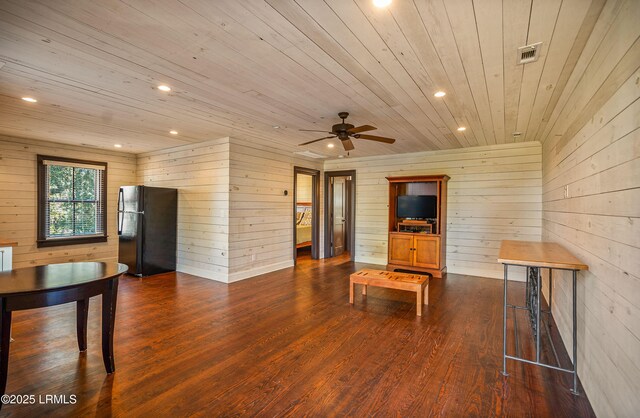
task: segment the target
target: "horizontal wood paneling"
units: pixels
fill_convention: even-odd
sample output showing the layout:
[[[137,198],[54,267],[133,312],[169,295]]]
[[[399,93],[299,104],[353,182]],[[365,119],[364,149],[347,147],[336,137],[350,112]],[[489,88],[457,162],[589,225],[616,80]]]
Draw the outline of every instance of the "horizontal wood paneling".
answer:
[[[323,161],[296,157],[293,153],[274,150],[268,145],[260,142],[231,138],[230,151],[230,163],[229,238],[230,242],[229,269],[230,280],[237,280],[285,267],[293,264],[293,204],[294,165],[322,171]],[[322,229],[322,210],[318,214],[320,221],[320,234]]]
[[[13,268],[73,261],[117,261],[118,240],[116,218],[118,191],[121,185],[134,184],[136,179],[136,157],[131,154],[113,152],[102,150],[6,136],[0,136],[0,238],[9,238],[18,242],[18,246],[13,249]],[[83,244],[68,246],[41,248],[36,247],[37,229],[37,199],[36,156],[39,154],[107,162],[108,166],[107,189],[107,226],[109,238],[106,243]]]
[[[138,155],[137,162],[138,183],[148,186],[178,188],[178,231],[177,270],[225,282],[228,278],[229,256],[229,138],[221,138],[202,143]]]
[[[405,175],[446,174],[450,176],[448,196],[447,227],[447,266],[449,272],[501,278],[503,270],[496,260],[500,241],[506,239],[539,240],[541,231],[541,148],[538,142],[521,143],[479,147],[463,150],[428,152],[397,155],[393,156],[331,160],[325,163],[326,171],[353,169],[357,170],[356,229],[356,260],[378,264],[387,264],[388,183],[385,177]],[[514,269],[514,277],[519,275]]]
[[[578,372],[597,416],[637,417],[640,407],[640,302],[640,170],[640,25],[640,4],[636,0],[607,3],[568,83],[543,133],[543,239],[562,243],[590,267],[589,271],[580,273],[578,279]],[[554,281],[554,316],[566,346],[571,345],[571,281],[565,274]]]

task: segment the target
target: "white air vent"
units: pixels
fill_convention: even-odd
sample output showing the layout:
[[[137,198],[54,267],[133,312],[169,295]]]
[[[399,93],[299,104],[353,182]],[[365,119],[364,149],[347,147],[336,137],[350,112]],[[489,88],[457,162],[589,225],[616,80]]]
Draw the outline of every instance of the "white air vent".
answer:
[[[294,154],[295,154],[307,157],[319,159],[324,158],[328,158],[324,155],[312,152],[307,150],[308,151],[294,152]]]
[[[540,53],[542,42],[537,43],[521,47],[518,48],[518,64],[524,64],[534,62],[538,60]]]

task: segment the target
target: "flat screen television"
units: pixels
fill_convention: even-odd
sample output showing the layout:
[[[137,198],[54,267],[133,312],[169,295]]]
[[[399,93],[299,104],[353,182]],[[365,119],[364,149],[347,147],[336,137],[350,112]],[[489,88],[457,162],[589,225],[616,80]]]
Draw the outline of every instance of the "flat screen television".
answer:
[[[437,200],[436,196],[430,195],[405,195],[403,196],[398,196],[397,201],[397,212],[396,214],[398,218],[425,219],[437,218]]]

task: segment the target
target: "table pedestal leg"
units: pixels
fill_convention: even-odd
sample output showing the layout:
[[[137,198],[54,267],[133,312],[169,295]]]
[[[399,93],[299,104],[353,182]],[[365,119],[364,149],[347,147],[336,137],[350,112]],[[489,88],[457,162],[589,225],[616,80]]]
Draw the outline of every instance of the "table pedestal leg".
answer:
[[[10,342],[12,312],[6,310],[6,299],[2,299],[1,304],[2,305],[0,313],[1,317],[0,322],[0,395],[4,395],[6,390]]]
[[[111,373],[115,372],[115,366],[113,350],[113,338],[115,319],[118,282],[118,278],[110,280],[105,291],[102,296],[102,351],[105,368],[107,373]]]
[[[77,336],[79,351],[86,351],[87,347],[87,323],[88,319],[89,299],[86,299],[77,301]]]

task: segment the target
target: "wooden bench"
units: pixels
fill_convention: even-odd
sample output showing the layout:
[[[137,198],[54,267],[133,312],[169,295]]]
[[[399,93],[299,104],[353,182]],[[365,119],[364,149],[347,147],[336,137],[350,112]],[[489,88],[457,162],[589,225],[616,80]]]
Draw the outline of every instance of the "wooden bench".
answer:
[[[367,286],[379,287],[404,290],[416,292],[417,296],[417,315],[422,317],[422,307],[423,303],[428,305],[428,296],[429,276],[423,275],[402,273],[369,269],[364,269],[350,275],[350,304],[354,304],[354,298],[355,284],[359,284],[363,285],[362,294],[367,295]]]

